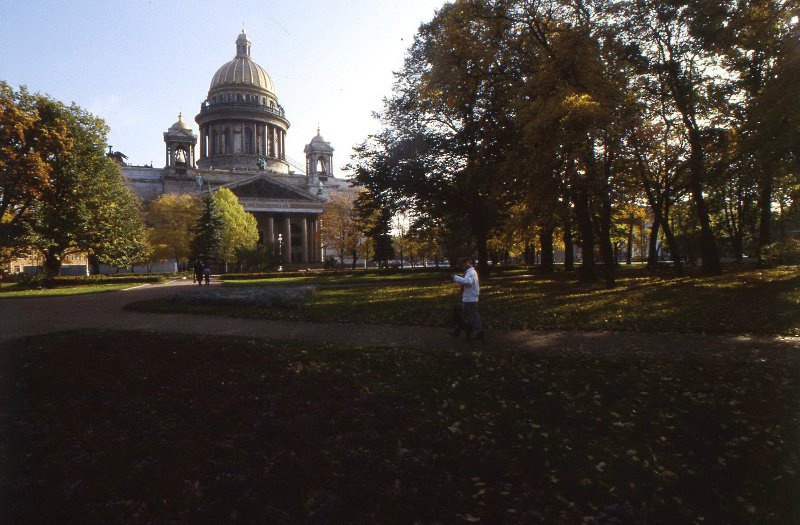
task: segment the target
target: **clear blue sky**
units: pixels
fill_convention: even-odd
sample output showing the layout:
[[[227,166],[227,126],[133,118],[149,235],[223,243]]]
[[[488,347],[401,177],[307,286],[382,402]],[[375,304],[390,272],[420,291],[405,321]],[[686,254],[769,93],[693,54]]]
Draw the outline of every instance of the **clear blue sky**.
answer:
[[[381,100],[391,92],[392,72],[400,69],[407,49],[420,24],[429,21],[445,0],[293,0],[222,2],[218,1],[107,1],[0,0],[0,78],[15,87],[26,84],[31,91],[46,93],[64,102],[74,102],[106,120],[111,129],[109,142],[136,164],[164,165],[163,132],[176,121],[179,110],[197,132],[194,118],[207,94],[211,78],[218,68],[235,56],[235,41],[243,25],[252,43],[251,58],[269,72],[291,125],[287,137],[287,155],[303,163],[303,148],[315,134],[318,122],[324,137],[335,148],[334,165],[336,172],[349,161],[352,147],[378,128],[370,112],[381,110]]]

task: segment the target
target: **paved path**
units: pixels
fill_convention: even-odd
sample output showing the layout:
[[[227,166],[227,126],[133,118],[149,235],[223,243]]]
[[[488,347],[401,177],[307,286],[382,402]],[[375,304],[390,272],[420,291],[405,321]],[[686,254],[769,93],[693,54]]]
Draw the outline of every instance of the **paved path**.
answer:
[[[516,348],[522,350],[561,349],[603,351],[607,350],[668,351],[691,349],[702,351],[718,349],[792,348],[800,351],[800,338],[782,337],[754,337],[727,335],[672,334],[651,334],[611,332],[562,332],[522,331],[488,333],[488,342],[469,342],[452,338],[442,328],[410,327],[391,325],[363,325],[262,320],[203,315],[142,313],[123,310],[123,306],[131,302],[155,298],[200,288],[187,280],[139,287],[122,291],[61,297],[0,299],[0,342],[43,333],[82,328],[120,329],[199,334],[230,335],[276,339],[300,340],[310,342],[334,342],[420,348],[462,348],[487,349]]]

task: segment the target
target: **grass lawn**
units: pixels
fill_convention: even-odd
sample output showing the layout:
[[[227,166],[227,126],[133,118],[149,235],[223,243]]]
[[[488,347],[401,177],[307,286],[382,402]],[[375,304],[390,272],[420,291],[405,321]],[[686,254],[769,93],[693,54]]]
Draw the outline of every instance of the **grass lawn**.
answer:
[[[73,277],[57,277],[49,286],[38,289],[15,283],[0,283],[0,300],[5,298],[44,297],[76,295],[106,292],[131,288],[147,284],[154,284],[166,281],[168,277],[151,275],[139,276],[128,276],[111,277],[101,276]]]
[[[787,348],[730,352],[730,348],[676,349],[668,353],[594,348],[591,352],[561,347],[534,353],[507,351],[482,354],[294,344],[232,338],[97,331],[53,334],[0,345],[0,506],[8,523],[544,523],[548,524],[651,523],[800,523],[799,479],[800,354]]]
[[[571,275],[560,273],[553,276],[503,275],[485,281],[482,286],[480,309],[485,325],[491,330],[528,329],[611,330],[653,332],[690,332],[800,335],[800,270],[796,267],[730,272],[714,278],[687,277],[679,278],[654,276],[642,269],[619,271],[618,287],[612,290],[577,283]],[[323,286],[298,310],[284,310],[272,308],[234,307],[180,303],[168,297],[129,305],[130,309],[142,311],[202,313],[245,317],[316,321],[322,322],[387,323],[408,325],[445,326],[450,322],[451,305],[458,301],[458,290],[444,275],[435,273],[425,281],[402,280],[377,282],[371,285],[356,281],[349,288],[344,281],[330,287]],[[282,284],[310,284],[298,278],[260,281],[259,285]]]
[[[61,286],[53,288],[33,289],[24,288],[14,284],[0,288],[0,301],[4,298],[39,297],[48,297],[57,296],[76,295],[114,291],[138,286],[145,283],[112,283],[108,284],[104,283],[100,284],[96,284],[67,286]]]
[[[229,277],[225,278],[225,286],[261,286],[294,284],[303,285],[344,285],[348,284],[404,283],[440,281],[447,278],[452,272],[443,266],[441,270],[431,269],[424,271],[416,271],[410,270],[405,272],[397,271],[384,273],[375,271],[361,272],[338,272],[334,271],[320,272],[311,272],[302,275],[294,274],[286,276],[272,276],[268,278],[248,279],[233,279]],[[523,270],[514,270],[507,272],[510,274],[526,272]]]

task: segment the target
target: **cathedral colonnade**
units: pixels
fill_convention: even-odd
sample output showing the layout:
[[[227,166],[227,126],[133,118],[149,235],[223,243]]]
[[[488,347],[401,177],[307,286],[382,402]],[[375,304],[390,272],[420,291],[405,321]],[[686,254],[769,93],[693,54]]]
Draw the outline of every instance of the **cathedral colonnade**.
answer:
[[[286,131],[276,125],[244,121],[207,124],[202,125],[200,131],[200,159],[222,155],[256,155],[276,159],[285,160],[285,145]]]
[[[319,215],[313,214],[266,212],[254,212],[258,224],[259,234],[259,242],[269,242],[281,248],[283,261],[297,263],[318,263],[323,261],[322,248],[319,230]]]

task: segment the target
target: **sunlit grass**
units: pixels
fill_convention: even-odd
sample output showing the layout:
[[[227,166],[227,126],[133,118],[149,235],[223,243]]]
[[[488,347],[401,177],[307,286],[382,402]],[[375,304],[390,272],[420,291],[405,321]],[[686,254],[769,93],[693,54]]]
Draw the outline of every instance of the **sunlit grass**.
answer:
[[[0,299],[11,298],[38,297],[51,297],[60,296],[81,295],[99,293],[114,291],[140,286],[142,284],[132,283],[94,284],[90,285],[68,286],[54,288],[32,289],[23,288],[14,283],[9,283],[3,285],[0,289]]]
[[[532,329],[537,330],[618,330],[623,331],[739,333],[800,335],[800,271],[796,268],[781,268],[770,270],[751,270],[710,278],[693,277],[671,278],[621,272],[617,288],[583,285],[560,274],[552,276],[506,276],[485,281],[482,287],[480,309],[485,325],[492,330]],[[299,310],[228,308],[223,310],[193,307],[192,312],[260,318],[302,320],[322,322],[381,323],[443,327],[450,325],[452,314],[451,305],[459,303],[458,288],[437,276],[439,280],[361,283],[348,287],[343,283],[333,288],[321,286]],[[168,298],[132,307],[152,311],[175,311],[176,306]]]

